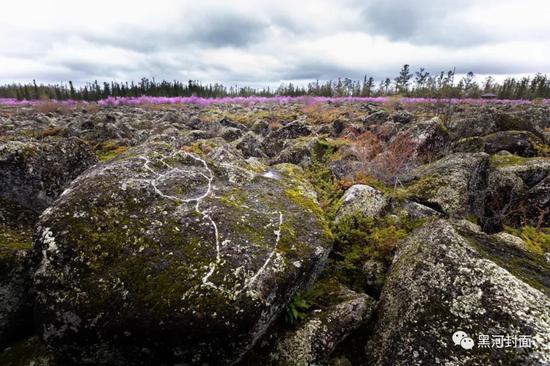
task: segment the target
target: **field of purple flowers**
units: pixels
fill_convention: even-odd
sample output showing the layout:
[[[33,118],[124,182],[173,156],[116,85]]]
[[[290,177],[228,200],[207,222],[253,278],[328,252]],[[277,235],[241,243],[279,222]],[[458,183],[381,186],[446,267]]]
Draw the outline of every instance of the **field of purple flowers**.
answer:
[[[274,103],[278,104],[295,103],[307,104],[342,102],[365,103],[382,103],[392,100],[407,104],[426,104],[449,103],[449,99],[428,98],[392,97],[313,97],[309,96],[291,97],[286,96],[266,97],[256,97],[258,96],[247,97],[202,98],[193,96],[189,97],[159,97],[143,96],[141,97],[110,97],[98,101],[97,104],[102,107],[129,105],[129,106],[146,105],[179,104],[192,104],[204,106],[215,104],[241,104],[246,105],[262,103]],[[518,105],[537,103],[541,104],[550,105],[550,99],[545,99],[536,101],[524,100],[492,99],[473,99],[466,98],[462,99],[450,99],[450,104],[465,104],[478,105],[495,104]],[[76,106],[80,104],[86,105],[97,103],[92,102],[69,100],[58,101],[54,100],[19,100],[11,98],[0,98],[0,105],[9,106],[35,106],[48,103],[52,103],[62,106]]]

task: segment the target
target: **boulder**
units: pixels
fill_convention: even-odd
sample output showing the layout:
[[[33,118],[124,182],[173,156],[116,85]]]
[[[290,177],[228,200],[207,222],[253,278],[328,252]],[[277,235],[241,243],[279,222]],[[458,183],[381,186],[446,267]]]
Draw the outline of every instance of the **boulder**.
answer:
[[[504,225],[519,227],[526,225],[537,226],[541,225],[548,226],[550,207],[548,185],[548,177],[550,173],[550,160],[546,158],[523,158],[513,155],[498,155],[492,157],[493,169],[489,176],[489,181],[485,204],[485,214],[483,218],[483,225],[485,230],[492,231],[498,230]]]
[[[33,298],[31,289],[32,283],[32,264],[31,247],[32,243],[30,230],[21,230],[0,223],[0,351],[8,345],[22,336],[31,333],[33,329],[32,313],[33,305]]]
[[[522,131],[503,131],[501,132],[497,132],[483,137],[484,147],[484,151],[489,154],[493,154],[504,150],[516,155],[527,157],[534,156],[536,155],[536,145],[542,143],[542,141],[530,132]]]
[[[363,122],[365,125],[380,124],[384,123],[390,119],[390,117],[389,113],[383,110],[379,110],[371,113],[364,117]]]
[[[295,294],[306,286],[322,268],[331,246],[331,234],[316,201],[313,189],[301,177],[300,168],[287,164],[268,168],[257,161],[253,164],[245,161],[239,151],[217,139],[204,141],[182,150],[163,143],[150,143],[131,150],[106,164],[98,166],[78,178],[51,208],[42,215],[35,234],[34,251],[41,261],[33,279],[37,295],[37,312],[43,339],[58,356],[70,363],[122,365],[131,364],[234,364],[249,350]]]
[[[239,129],[239,130],[243,131],[247,131],[248,129],[246,126],[241,123],[235,122],[230,120],[226,118],[225,118],[220,121],[220,125],[224,127],[233,128]]]
[[[312,132],[311,128],[305,121],[297,120],[287,124],[269,133],[269,135],[264,139],[263,146],[264,151],[270,158],[275,156],[284,148],[286,140],[296,139],[296,138],[310,135]]]
[[[487,186],[490,163],[488,154],[483,153],[455,153],[447,156],[433,163],[418,167],[407,177],[403,179],[404,183],[408,184],[407,191],[411,199],[436,210],[454,217],[465,217],[472,216],[481,217],[483,213],[483,207]]]
[[[332,300],[336,303],[323,310],[317,311],[296,329],[285,332],[277,336],[277,341],[273,351],[269,355],[270,360],[268,364],[285,366],[289,365],[304,366],[321,364],[327,360],[338,344],[344,340],[347,336],[369,319],[374,311],[376,301],[368,295],[354,292],[341,286],[339,293],[331,294],[331,296],[337,298]]]
[[[326,140],[316,137],[306,137],[292,140],[291,140],[279,154],[270,160],[270,164],[286,163],[290,163],[305,167],[309,166],[314,162],[320,162],[330,147]]]
[[[452,139],[455,141],[464,138],[487,135],[501,131],[529,131],[542,139],[543,133],[540,127],[532,121],[532,114],[528,113],[524,114],[512,113],[514,112],[500,110],[494,107],[490,106],[480,109],[457,118],[453,118],[448,124],[448,129]]]
[[[550,313],[550,300],[544,286],[540,289],[530,286],[524,277],[519,276],[522,269],[511,272],[512,265],[507,257],[509,251],[502,256],[490,254],[513,247],[520,260],[525,257],[517,248],[503,244],[499,240],[474,230],[466,225],[454,226],[443,220],[438,220],[427,224],[403,241],[399,247],[380,299],[378,318],[366,350],[371,365],[466,365],[470,366],[494,364],[511,365],[544,365],[550,363],[550,351],[547,346],[550,341]],[[528,337],[532,343],[530,347],[491,346],[491,338],[500,336],[513,338]],[[484,347],[487,336],[490,347]],[[464,335],[469,339],[462,341]],[[548,272],[546,268],[538,269]]]
[[[383,215],[388,208],[390,203],[389,199],[384,196],[381,192],[370,186],[361,184],[357,184],[350,187],[345,193],[338,204],[338,207],[335,221],[337,222],[347,216],[352,216],[356,214],[359,214],[364,217],[378,217]]]
[[[224,140],[229,142],[234,141],[238,139],[243,135],[243,131],[240,129],[232,127],[226,127],[224,128],[223,128],[220,135]]]
[[[256,120],[251,127],[252,132],[256,133],[257,135],[262,136],[264,137],[268,135],[270,131],[269,124],[267,121],[263,120]]]
[[[32,311],[33,307],[33,298],[31,289],[32,283],[33,263],[31,253],[33,227],[39,216],[34,212],[15,204],[0,200],[0,350],[17,339],[33,331]]]
[[[261,147],[262,142],[260,138],[256,133],[250,131],[245,133],[242,137],[235,141],[234,146],[241,151],[245,158],[252,157],[266,157],[266,156]]]
[[[406,124],[410,123],[414,120],[414,116],[411,112],[404,110],[397,110],[391,114],[391,118],[394,122],[402,124]]]
[[[449,134],[443,122],[437,117],[433,118],[433,119],[425,121],[420,121],[413,124],[406,130],[404,132],[410,141],[410,143],[415,145],[417,155],[420,160],[425,161],[432,161],[439,158],[445,154],[449,143]]]
[[[76,138],[59,140],[52,140],[45,142],[27,142],[11,141],[0,143],[0,199],[20,205],[39,213],[49,206],[63,191],[68,184],[88,168],[98,162],[97,157],[84,141]]]

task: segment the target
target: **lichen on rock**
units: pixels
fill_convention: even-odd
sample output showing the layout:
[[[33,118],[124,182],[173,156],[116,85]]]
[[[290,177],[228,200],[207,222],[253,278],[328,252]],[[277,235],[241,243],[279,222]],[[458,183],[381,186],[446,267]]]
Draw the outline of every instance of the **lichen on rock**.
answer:
[[[34,277],[43,337],[50,347],[73,362],[92,363],[124,363],[157,361],[230,364],[236,361],[249,349],[295,293],[306,285],[320,270],[330,250],[330,232],[321,211],[316,206],[315,197],[298,190],[287,193],[297,178],[280,171],[277,179],[265,175],[269,168],[246,162],[238,151],[218,139],[193,152],[178,150],[164,143],[145,144],[83,174],[41,218],[35,242],[35,253],[43,259]]]

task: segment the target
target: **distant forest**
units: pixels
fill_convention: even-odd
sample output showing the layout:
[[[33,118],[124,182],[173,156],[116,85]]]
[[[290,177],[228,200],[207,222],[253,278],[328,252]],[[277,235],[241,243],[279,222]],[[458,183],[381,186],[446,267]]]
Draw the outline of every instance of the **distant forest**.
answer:
[[[550,98],[550,78],[543,74],[517,79],[511,77],[498,84],[491,76],[482,81],[476,81],[474,73],[470,72],[465,76],[458,79],[453,70],[433,75],[422,68],[416,72],[411,71],[409,65],[404,65],[397,76],[393,78],[388,78],[376,83],[374,78],[365,76],[362,80],[352,80],[348,78],[339,78],[335,81],[313,82],[305,86],[298,86],[291,83],[283,84],[277,88],[256,89],[248,87],[232,86],[228,87],[217,83],[205,85],[193,80],[187,82],[173,81],[158,81],[143,78],[138,82],[93,82],[76,88],[70,80],[67,84],[43,85],[35,82],[28,84],[13,84],[0,86],[0,98],[15,98],[19,100],[46,99],[64,100],[71,99],[76,100],[95,101],[110,97],[122,97],[155,96],[161,97],[194,96],[210,98],[244,96],[310,96],[341,97],[346,96],[365,97],[397,95],[411,97],[429,97],[478,98],[485,94],[493,94],[500,99],[525,99]]]

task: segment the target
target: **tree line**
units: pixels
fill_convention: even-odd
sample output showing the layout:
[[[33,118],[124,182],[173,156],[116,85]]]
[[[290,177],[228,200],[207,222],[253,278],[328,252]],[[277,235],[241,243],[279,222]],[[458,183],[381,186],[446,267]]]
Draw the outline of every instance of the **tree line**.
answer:
[[[19,100],[43,99],[96,101],[110,97],[138,97],[143,95],[161,97],[184,97],[195,96],[207,98],[261,96],[312,96],[335,97],[352,96],[356,97],[399,96],[427,98],[449,97],[458,98],[478,98],[485,94],[493,94],[500,99],[525,99],[550,98],[550,77],[540,73],[530,77],[515,78],[510,77],[499,83],[491,75],[482,81],[477,81],[474,73],[470,72],[458,79],[454,70],[432,74],[422,68],[412,73],[409,65],[404,65],[396,77],[383,79],[377,82],[373,77],[364,76],[363,80],[354,80],[347,78],[321,82],[312,82],[307,85],[296,85],[292,83],[281,84],[278,88],[257,88],[234,86],[228,87],[218,83],[205,85],[192,79],[187,82],[175,81],[158,81],[143,78],[138,82],[95,82],[76,87],[71,82],[60,84],[38,84],[34,81],[27,84],[12,84],[0,86],[0,98],[15,98]]]

